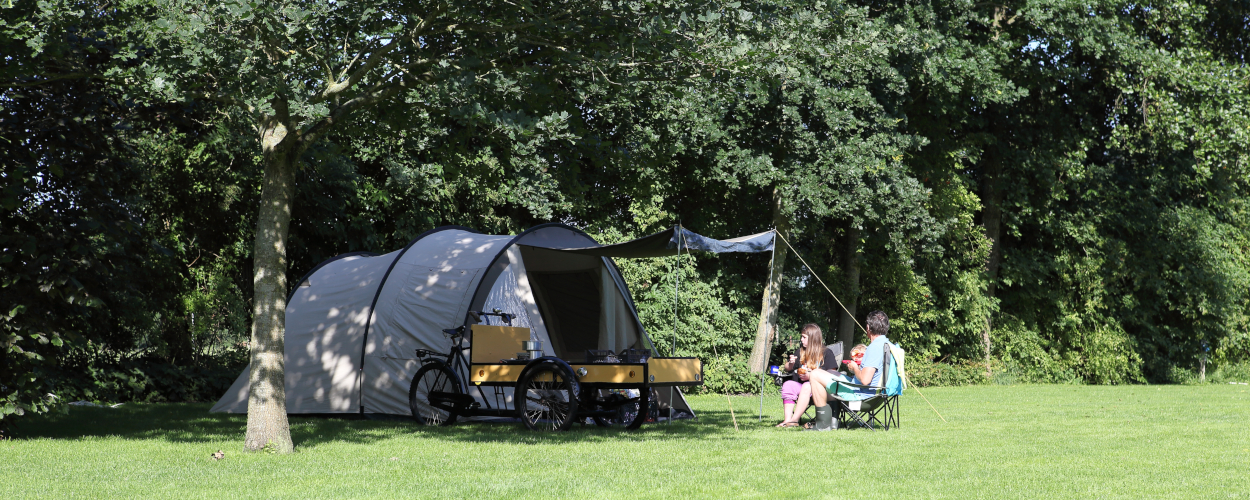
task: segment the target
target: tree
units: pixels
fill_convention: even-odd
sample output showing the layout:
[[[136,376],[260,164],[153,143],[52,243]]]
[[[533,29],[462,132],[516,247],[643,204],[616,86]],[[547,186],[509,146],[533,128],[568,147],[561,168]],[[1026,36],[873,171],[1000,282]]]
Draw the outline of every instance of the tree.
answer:
[[[600,77],[609,81],[630,66],[644,65],[673,50],[666,43],[652,41],[665,34],[660,19],[669,6],[611,5],[595,2],[528,2],[501,4],[490,2],[285,2],[258,4],[241,0],[209,5],[186,1],[173,1],[152,5],[153,23],[143,26],[143,42],[153,51],[128,81],[152,95],[168,100],[212,100],[249,119],[265,164],[253,255],[254,280],[251,370],[247,449],[272,446],[283,452],[292,449],[286,418],[283,385],[283,335],[289,226],[292,216],[296,173],[306,152],[329,134],[348,129],[361,113],[384,103],[442,114],[471,113],[469,118],[517,128],[524,134],[558,126],[567,114],[532,119],[522,111],[475,109],[438,109],[438,94],[482,87],[505,93],[544,87],[554,99],[574,99],[563,86],[570,76]]]

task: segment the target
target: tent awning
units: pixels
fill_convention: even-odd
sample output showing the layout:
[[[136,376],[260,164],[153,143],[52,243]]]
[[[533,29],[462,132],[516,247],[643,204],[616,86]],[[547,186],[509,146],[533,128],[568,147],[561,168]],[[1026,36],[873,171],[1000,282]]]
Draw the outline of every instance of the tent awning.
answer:
[[[774,247],[774,230],[723,240],[714,239],[694,233],[684,228],[675,227],[633,240],[612,245],[577,248],[561,248],[557,250],[580,254],[611,257],[638,258],[674,256],[679,252],[702,251],[717,253],[739,252],[752,253],[772,251]]]

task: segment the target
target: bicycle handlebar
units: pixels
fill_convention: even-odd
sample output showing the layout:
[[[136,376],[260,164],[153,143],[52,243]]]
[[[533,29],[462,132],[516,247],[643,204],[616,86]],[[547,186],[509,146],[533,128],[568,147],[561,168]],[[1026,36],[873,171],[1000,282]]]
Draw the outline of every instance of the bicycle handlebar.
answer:
[[[496,309],[492,312],[476,311],[467,311],[471,318],[472,317],[475,322],[481,322],[483,317],[495,316],[501,318],[504,323],[511,326],[512,320],[518,316],[515,315],[501,312],[501,309]],[[485,324],[489,324],[488,320]]]

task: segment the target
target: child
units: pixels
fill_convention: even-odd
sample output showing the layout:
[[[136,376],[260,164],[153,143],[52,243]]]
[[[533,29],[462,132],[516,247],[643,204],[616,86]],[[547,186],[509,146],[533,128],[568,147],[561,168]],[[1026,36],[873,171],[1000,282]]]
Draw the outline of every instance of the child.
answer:
[[[853,363],[854,362],[862,368],[863,362],[863,357],[867,349],[867,346],[863,344],[858,344],[852,348],[850,352]]]
[[[863,357],[867,349],[866,345],[862,344],[858,344],[852,348],[850,352],[851,358],[850,360],[843,360],[842,363],[848,366],[848,372],[849,370],[849,365],[855,364],[855,368],[862,368]],[[835,380],[840,380],[847,377],[837,377],[842,374],[840,372],[833,373]]]

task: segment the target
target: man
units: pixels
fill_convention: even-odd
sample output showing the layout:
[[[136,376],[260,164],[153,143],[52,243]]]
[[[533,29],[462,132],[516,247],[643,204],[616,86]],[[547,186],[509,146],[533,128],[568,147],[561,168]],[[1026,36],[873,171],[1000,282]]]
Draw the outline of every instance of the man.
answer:
[[[886,336],[889,328],[888,318],[883,311],[877,310],[867,314],[866,329],[870,342],[864,355],[862,369],[854,362],[846,363],[848,369],[855,381],[862,385],[878,387],[882,385],[882,373],[884,369],[884,358],[886,346],[890,343]],[[828,406],[828,393],[834,390],[835,376],[827,371],[818,369],[810,373],[812,396],[815,406],[815,416],[813,430],[833,430],[833,409]]]

